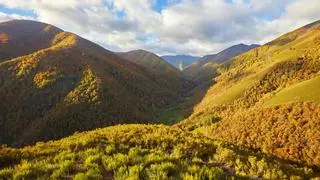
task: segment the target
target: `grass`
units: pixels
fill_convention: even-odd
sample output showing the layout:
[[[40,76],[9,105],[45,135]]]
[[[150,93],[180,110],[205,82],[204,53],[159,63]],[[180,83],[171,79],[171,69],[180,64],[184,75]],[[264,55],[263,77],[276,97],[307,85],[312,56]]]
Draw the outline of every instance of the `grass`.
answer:
[[[285,88],[276,94],[269,100],[264,103],[265,106],[271,106],[278,105],[290,102],[291,101],[312,101],[318,103],[320,103],[320,90],[319,86],[320,82],[320,76],[304,81],[290,86]]]
[[[158,120],[160,122],[164,124],[173,124],[178,122],[184,119],[183,112],[180,106],[181,105],[176,105],[169,108],[162,110],[161,110],[156,113],[156,117]]]
[[[212,102],[216,105],[222,104],[226,104],[230,103],[241,96],[244,92],[254,84],[258,79],[258,77],[256,76],[252,76],[242,80],[235,85],[223,92],[222,94],[217,96]]]

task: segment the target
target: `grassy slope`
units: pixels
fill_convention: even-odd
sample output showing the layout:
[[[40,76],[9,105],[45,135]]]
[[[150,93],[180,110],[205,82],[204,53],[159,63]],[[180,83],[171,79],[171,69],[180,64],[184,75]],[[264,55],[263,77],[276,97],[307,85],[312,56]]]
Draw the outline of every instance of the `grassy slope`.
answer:
[[[301,57],[306,60],[319,62],[318,58],[319,54],[316,49],[319,47],[318,41],[319,41],[320,34],[317,28],[317,23],[314,26],[301,28],[293,32],[286,34],[271,42],[265,45],[252,50],[239,56],[224,64],[217,70],[222,74],[214,79],[217,83],[210,87],[202,101],[195,109],[196,112],[209,106],[228,104],[232,103],[244,95],[251,88],[262,80],[268,72],[270,72],[281,63],[295,60]]]
[[[317,132],[319,128],[317,121],[319,118],[319,106],[315,104],[302,103],[288,104],[290,101],[295,100],[295,96],[300,96],[300,101],[312,101],[319,104],[319,89],[320,55],[319,51],[320,45],[320,22],[316,22],[311,25],[306,26],[289,33],[285,34],[273,41],[234,58],[218,68],[220,75],[214,79],[215,83],[210,87],[202,100],[195,108],[191,116],[177,125],[188,130],[202,130],[208,137],[217,138],[222,140],[245,144],[250,147],[260,149],[264,152],[270,154],[286,159],[312,164],[319,166],[319,152],[317,148],[319,143]],[[264,106],[265,102],[269,105],[281,104],[281,106],[274,106],[269,109]],[[305,142],[310,140],[315,144],[305,145]]]
[[[292,164],[274,157],[267,156],[257,151],[249,150],[245,148],[227,143],[212,140],[201,135],[187,132],[178,128],[160,125],[120,125],[83,133],[78,133],[72,136],[56,141],[52,141],[18,149],[3,147],[0,148],[0,178],[19,179],[49,179],[71,178],[80,179],[108,179],[112,178],[117,179],[224,179],[233,177],[240,178],[267,178],[271,179],[304,178],[308,178],[318,176],[311,168]]]
[[[320,76],[304,81],[303,82],[292,85],[283,89],[279,92],[274,95],[271,99],[265,102],[266,107],[267,106],[271,106],[283,104],[293,101],[312,101],[318,103],[320,103]]]
[[[178,122],[179,122],[184,119],[183,112],[180,106],[181,106],[179,103],[179,105],[173,106],[172,107],[161,110],[155,113],[155,116],[159,118],[157,118],[159,123],[164,124],[174,124]]]

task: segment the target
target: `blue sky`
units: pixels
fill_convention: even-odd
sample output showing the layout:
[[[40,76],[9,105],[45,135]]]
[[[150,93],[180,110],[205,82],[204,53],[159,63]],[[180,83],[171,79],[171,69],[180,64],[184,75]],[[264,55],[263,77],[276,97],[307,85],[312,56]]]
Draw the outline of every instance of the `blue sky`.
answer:
[[[23,16],[29,16],[35,18],[38,16],[31,10],[26,9],[14,8],[10,9],[12,8],[8,8],[3,5],[0,5],[0,12],[7,14],[17,14]]]
[[[127,51],[137,49],[145,49],[161,55],[168,54],[181,54],[200,55],[213,54],[229,46],[240,43],[250,44],[255,43],[263,44],[284,33],[319,19],[320,0],[201,0],[85,0],[0,0],[0,21],[5,21],[9,19],[30,19],[51,24],[84,37],[114,51]]]

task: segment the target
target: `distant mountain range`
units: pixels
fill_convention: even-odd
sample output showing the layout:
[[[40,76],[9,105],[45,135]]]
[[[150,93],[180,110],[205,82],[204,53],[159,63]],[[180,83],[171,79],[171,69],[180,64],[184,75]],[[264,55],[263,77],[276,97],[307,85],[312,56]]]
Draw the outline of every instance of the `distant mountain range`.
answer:
[[[203,81],[211,81],[211,79],[215,74],[215,70],[216,65],[220,64],[238,55],[248,51],[257,47],[259,47],[260,46],[256,44],[248,45],[243,44],[239,44],[230,47],[216,54],[208,55],[205,56],[196,61],[183,70],[184,75],[190,78],[194,81],[199,83]]]
[[[201,58],[202,57],[197,56],[181,55],[166,55],[164,56],[160,56],[172,65],[176,67],[177,68],[182,71],[185,68],[189,65]]]

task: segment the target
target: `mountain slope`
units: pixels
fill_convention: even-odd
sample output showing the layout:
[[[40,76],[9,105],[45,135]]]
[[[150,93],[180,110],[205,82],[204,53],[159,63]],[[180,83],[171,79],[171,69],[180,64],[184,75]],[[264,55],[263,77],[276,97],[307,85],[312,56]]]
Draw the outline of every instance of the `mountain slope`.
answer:
[[[38,50],[50,47],[56,36],[63,31],[51,25],[43,23],[39,23],[32,21],[26,21],[28,20],[22,21],[14,20],[6,22],[0,24],[0,62],[20,56],[29,54],[37,50]]]
[[[258,151],[248,150],[241,146],[210,139],[198,134],[186,132],[178,128],[160,125],[120,125],[82,133],[78,133],[58,141],[52,141],[45,143],[38,143],[34,146],[30,146],[20,149],[16,149],[5,147],[0,148],[0,179],[64,179],[68,178],[81,179],[234,179],[250,179],[254,178],[265,179],[309,179],[318,176],[319,168],[314,167],[312,168],[284,161],[277,158],[268,156]]]
[[[220,75],[214,79],[215,84],[210,87],[201,102],[194,109],[194,113],[185,121],[178,125],[188,129],[202,129],[204,134],[212,138],[244,144],[249,147],[259,149],[266,153],[274,155],[280,158],[310,165],[319,166],[320,162],[319,143],[318,134],[320,126],[317,120],[320,116],[318,79],[320,74],[320,55],[319,51],[320,45],[320,21],[308,25],[300,28],[292,32],[285,34],[274,40],[262,46],[240,55],[225,63],[218,67],[218,71]]]
[[[196,56],[182,55],[166,55],[164,56],[160,56],[164,59],[169,63],[179,69],[182,70],[194,62],[201,58],[201,57]],[[183,69],[180,69],[180,65],[181,67]]]
[[[171,87],[172,91],[186,91],[188,85],[190,84],[186,81],[184,79],[181,72],[173,66],[160,57],[155,54],[152,53],[144,50],[133,50],[135,51],[131,51],[122,53],[118,53],[118,55],[143,67],[144,67],[149,70],[156,76],[160,79],[163,79],[165,84],[166,84]]]
[[[178,75],[180,74],[178,69],[174,68],[173,66],[168,63],[163,59],[155,54],[152,53],[144,50],[133,50],[135,51],[131,51],[122,53],[118,53],[121,57],[125,58],[135,63],[151,70],[157,72],[169,73],[174,75]]]
[[[259,47],[259,45],[252,44],[252,45],[239,44],[230,47],[216,54],[211,55],[207,55],[201,58],[197,61],[193,63],[189,66],[183,71],[184,75],[188,76],[189,77],[196,82],[200,83],[201,82],[210,80],[216,75],[215,70],[217,65],[222,63],[240,54],[248,51],[257,47]]]
[[[311,79],[298,83],[292,85],[282,89],[282,90],[274,94],[270,99],[265,102],[265,104],[271,106],[283,104],[290,102],[299,101],[310,101],[318,103],[320,103],[320,91],[319,87],[320,81],[320,76],[318,76]]]
[[[74,132],[121,123],[146,123],[155,122],[154,112],[175,102],[179,99],[179,88],[173,89],[176,85],[169,82],[164,78],[160,78],[152,72],[131,62],[121,58],[117,55],[93,43],[71,33],[62,31],[53,38],[50,47],[44,46],[42,50],[37,50],[30,54],[5,61],[0,64],[0,133],[0,143],[19,145],[31,143],[37,141],[58,138]],[[13,21],[0,25],[3,27],[11,23],[10,27],[22,27],[26,33],[29,27],[39,27],[39,32],[45,25],[39,22],[21,21]]]

